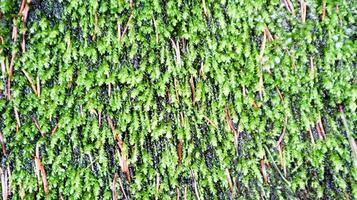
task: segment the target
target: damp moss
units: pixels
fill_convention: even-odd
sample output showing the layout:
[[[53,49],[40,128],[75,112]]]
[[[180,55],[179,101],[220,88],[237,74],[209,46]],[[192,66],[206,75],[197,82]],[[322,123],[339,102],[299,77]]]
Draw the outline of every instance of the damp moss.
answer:
[[[356,23],[357,7],[355,2],[346,0],[332,1],[277,0],[269,1],[219,1],[99,0],[58,0],[39,1],[1,0],[0,5],[0,53],[1,71],[0,92],[1,192],[3,199],[160,199],[314,199],[318,198],[357,199],[356,97]]]

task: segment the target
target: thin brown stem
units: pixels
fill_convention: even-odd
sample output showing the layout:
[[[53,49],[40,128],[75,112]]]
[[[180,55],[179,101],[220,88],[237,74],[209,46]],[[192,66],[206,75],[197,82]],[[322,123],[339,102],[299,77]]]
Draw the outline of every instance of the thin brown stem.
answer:
[[[8,82],[7,86],[9,87],[7,87],[8,93],[8,99],[11,99],[11,81],[13,73],[14,66],[16,55],[17,52],[15,51],[13,51],[11,56],[10,67],[8,70]]]
[[[234,190],[233,184],[230,173],[228,169],[226,169],[225,172],[227,179],[228,184],[230,188],[231,193],[233,193],[233,188]]]
[[[177,197],[176,195],[176,200],[180,200],[180,191],[178,187],[176,187],[176,191]]]
[[[288,118],[289,117],[285,116],[283,129],[282,130],[282,134],[281,134],[277,143],[277,146],[280,146],[286,133],[287,124],[288,120]]]
[[[178,161],[178,165],[180,165],[182,161],[182,148],[183,142],[180,140],[178,143],[177,147]]]
[[[34,83],[33,82],[32,78],[31,77],[25,70],[26,69],[22,69],[22,71],[28,80],[32,89],[37,96],[39,96],[38,93],[38,92]]]
[[[190,81],[189,79],[192,94],[192,104],[195,105],[195,89],[194,80],[192,76],[191,75]]]
[[[17,133],[19,130],[19,129],[21,126],[19,115],[18,111],[16,107],[14,107],[14,112],[17,124],[16,127]]]
[[[322,133],[323,137],[326,138],[326,136],[325,132],[321,118],[321,115],[318,120],[318,124]]]
[[[36,148],[36,153],[35,158],[34,158],[37,171],[39,175],[42,179],[42,180],[44,191],[47,197],[49,193],[48,186],[47,178],[44,166],[41,161],[39,151],[39,147],[37,143]]]
[[[120,177],[118,177],[119,182],[121,190],[125,199],[126,200],[128,200],[128,198],[125,191]]]
[[[268,182],[268,176],[266,170],[265,158],[261,160],[260,159],[261,171],[263,178],[264,183],[267,184]]]
[[[40,79],[38,75],[37,78],[37,93],[38,97],[40,97],[41,89]]]
[[[118,20],[117,25],[117,38],[119,42],[121,39],[121,25]]]
[[[157,195],[159,193],[160,185],[160,177],[158,172],[156,175],[156,189]],[[156,194],[155,200],[156,199],[158,199]]]
[[[153,22],[155,29],[156,42],[158,45],[159,41],[159,33],[157,29],[157,23],[155,19],[156,18],[153,18]]]
[[[346,117],[342,106],[340,104],[339,109],[339,111],[341,115],[341,117],[346,133],[347,137],[351,147],[352,154],[354,161],[354,165],[356,169],[357,167],[357,145],[354,138],[353,137],[350,131]]]
[[[293,13],[294,15],[294,10],[293,5],[290,0],[284,0],[284,3],[289,12]]]
[[[181,60],[180,49],[179,43],[178,41],[180,40],[178,40],[175,42],[174,40],[170,39],[173,47],[175,49],[176,59],[176,64],[177,66],[181,66],[182,62]]]
[[[302,23],[305,23],[306,19],[306,2],[304,0],[300,0],[300,11]]]
[[[54,133],[58,130],[59,126],[59,123],[57,123],[51,132],[51,136],[55,134]]]
[[[2,198],[3,200],[7,200],[9,195],[9,194],[8,190],[9,192],[8,179],[7,172],[4,170],[6,169],[0,168],[1,183],[2,189]]]
[[[32,118],[37,129],[38,129],[42,136],[44,136],[44,132],[43,132],[39,123],[37,119],[36,118]]]
[[[218,129],[218,126],[211,120],[207,117],[208,116],[203,115],[204,119],[210,124],[217,129]]]
[[[16,17],[13,17],[13,24],[12,35],[12,39],[15,43],[17,41],[18,29],[16,25]]]
[[[277,148],[279,152],[279,156],[280,164],[283,169],[283,172],[285,177],[287,176],[287,172],[286,168],[285,161],[283,153],[283,149],[282,145],[279,145]]]
[[[22,53],[25,53],[26,49],[26,32],[23,32],[22,37],[21,47]]]
[[[97,26],[98,22],[98,17],[96,12],[95,11],[94,18],[94,28],[92,36],[92,40],[95,41],[96,39],[96,34],[98,30],[98,24]]]
[[[122,34],[121,35],[120,40],[122,41],[124,36],[127,31],[129,24],[133,17],[133,15],[132,13],[129,17],[128,21],[126,25]]]
[[[190,171],[191,177],[193,181],[193,184],[194,190],[197,200],[201,200],[198,190],[197,183],[195,177],[195,175],[192,169]]]
[[[112,200],[117,200],[117,199],[116,184],[118,176],[118,175],[119,174],[115,173],[113,178],[112,187]]]
[[[322,11],[321,20],[323,21],[325,19],[326,13],[326,0],[322,0]]]
[[[208,12],[207,11],[205,0],[202,0],[202,5],[205,17],[206,15],[207,17]]]
[[[6,154],[6,147],[4,138],[2,134],[0,132],[0,140],[2,147],[2,151],[4,157]]]

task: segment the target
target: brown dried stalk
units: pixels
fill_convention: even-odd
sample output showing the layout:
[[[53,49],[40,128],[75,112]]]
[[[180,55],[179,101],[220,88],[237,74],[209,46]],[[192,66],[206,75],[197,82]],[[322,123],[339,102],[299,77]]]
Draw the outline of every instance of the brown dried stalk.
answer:
[[[190,171],[192,181],[193,179],[193,184],[192,182],[194,189],[194,190],[197,200],[201,200],[201,198],[200,198],[197,186],[197,181],[196,183],[195,175],[192,169]]]
[[[246,96],[247,95],[247,91],[244,85],[242,87],[242,92],[243,96]]]
[[[16,25],[16,19],[17,18],[13,17],[13,24],[12,35],[12,39],[15,43],[17,39],[18,29]]]
[[[305,23],[306,19],[306,2],[304,0],[300,0],[300,11],[302,23]]]
[[[36,118],[33,117],[32,119],[34,122],[36,127],[40,132],[42,136],[44,136],[44,132],[43,132],[39,123]]]
[[[121,39],[121,25],[118,20],[117,25],[117,38],[119,42]]]
[[[21,126],[19,115],[17,108],[14,106],[14,112],[17,124],[16,127],[17,133],[19,130],[19,129]]]
[[[21,47],[22,53],[25,53],[26,47],[26,40],[25,36],[26,32],[23,32],[22,36],[22,40]]]
[[[7,86],[8,94],[8,99],[11,99],[11,81],[13,73],[14,66],[16,55],[17,52],[15,51],[13,51],[11,56],[10,67],[8,70],[8,82]]]
[[[230,174],[229,170],[227,169],[225,169],[225,172],[227,179],[228,184],[230,188],[231,193],[233,193],[233,189],[234,189],[232,180]]]
[[[259,59],[262,64],[263,62],[263,58],[266,45],[267,40],[268,41],[270,42],[274,40],[274,39],[267,26],[265,26],[263,30],[263,37],[262,44],[261,46]]]
[[[51,136],[56,132],[59,127],[59,123],[58,122],[51,132]]]
[[[120,41],[122,41],[124,36],[127,31],[129,24],[133,17],[133,14],[131,14],[125,27],[123,32],[120,37]]]
[[[102,112],[100,111],[98,111],[98,121],[99,129],[101,126],[102,116]]]
[[[6,154],[6,147],[4,138],[2,134],[0,132],[0,140],[2,147],[2,151],[4,157]]]
[[[326,13],[326,0],[322,0],[322,11],[321,20],[323,21],[325,19]]]
[[[118,177],[118,179],[122,193],[125,199],[126,200],[128,200],[128,198],[125,192],[122,182],[120,177]]]
[[[204,12],[205,16],[207,16],[207,10],[205,0],[202,0],[202,5]]]
[[[191,75],[190,81],[189,79],[192,94],[192,102],[194,106],[195,104],[195,89],[194,80],[192,76]]]
[[[240,136],[240,124],[238,124],[238,130],[235,129],[234,126],[231,116],[230,112],[227,105],[225,106],[226,120],[227,122],[229,127],[234,134],[234,143],[237,154],[238,154],[239,134]]]
[[[185,186],[184,195],[184,200],[187,200],[187,186]]]
[[[324,138],[320,129],[319,125],[317,124],[316,123],[316,127],[319,137],[320,140],[323,140]]]
[[[38,75],[37,78],[37,89],[38,97],[40,97],[41,90],[40,79]]]
[[[322,134],[325,139],[326,137],[326,136],[325,132],[321,118],[321,116],[319,116],[318,123],[318,127],[319,125]]]
[[[201,66],[199,72],[200,75],[203,79],[204,77],[204,66],[203,62],[201,62]]]
[[[117,200],[117,198],[116,185],[118,174],[116,173],[115,172],[112,184],[112,200]]]
[[[265,34],[268,41],[270,42],[274,40],[274,39],[267,26],[265,26],[264,29],[264,34]]]
[[[180,166],[182,159],[182,145],[184,143],[180,140],[177,147],[178,157],[178,163]]]
[[[208,116],[203,115],[204,119],[210,124],[217,129],[218,129],[218,126],[211,120],[207,117]]]
[[[181,60],[180,49],[179,42],[177,41],[179,41],[178,39],[175,43],[174,40],[170,39],[173,47],[175,49],[176,57],[176,64],[177,66],[181,66],[182,62]]]
[[[21,11],[20,15],[22,16],[22,21],[25,23],[27,20],[29,9],[29,4],[27,3],[25,3],[25,5]]]
[[[123,142],[116,133],[114,124],[113,124],[112,120],[108,115],[107,120],[109,125],[111,129],[114,136],[114,138],[117,142],[118,146],[120,150],[118,153],[120,164],[122,171],[122,172],[126,173],[128,180],[130,181],[131,179],[129,171],[128,162],[126,155],[124,153],[124,144]]]
[[[37,171],[38,176],[41,176],[44,189],[44,191],[46,195],[47,197],[49,192],[48,188],[48,185],[47,178],[44,166],[41,161],[40,158],[39,151],[39,147],[37,143],[36,148],[36,153],[35,158],[34,158]],[[39,172],[41,173],[38,173]]]
[[[160,185],[160,178],[159,173],[157,173],[156,180],[156,192],[159,193]],[[158,199],[156,194],[155,199],[157,200]]]
[[[277,146],[277,148],[279,152],[279,156],[280,164],[283,169],[284,174],[285,178],[287,176],[287,172],[284,158],[283,153],[282,145],[278,145],[280,146]]]
[[[28,80],[32,89],[37,96],[39,96],[38,92],[34,83],[33,82],[32,78],[31,77],[25,70],[26,69],[22,69],[22,71]]]
[[[284,0],[284,3],[289,12],[294,13],[294,10],[293,5],[290,0]]]
[[[22,0],[20,8],[18,15],[22,15],[21,14],[24,8],[26,3],[27,3],[27,0]]]
[[[265,185],[266,184],[268,183],[268,178],[266,170],[265,158],[261,160],[260,159],[261,171]]]
[[[231,130],[235,135],[238,134],[239,134],[235,128],[234,127],[234,126],[231,116],[230,112],[227,105],[226,104],[224,111],[225,109],[226,116],[226,120],[228,125]]]
[[[176,187],[176,191],[177,195],[176,200],[180,200],[180,191],[178,187]]]
[[[287,115],[284,120],[284,126],[283,127],[282,134],[281,134],[277,143],[277,147],[280,146],[282,142],[285,135],[287,126],[288,119]]]
[[[184,115],[181,111],[180,113],[181,125],[184,126],[185,126],[185,125],[186,119],[185,121]]]
[[[121,151],[123,150],[123,142],[119,137],[116,132],[114,125],[111,118],[108,116],[107,119],[109,126],[111,129],[114,136],[114,138],[117,142],[118,140],[118,144]]]
[[[157,23],[155,19],[156,18],[153,18],[153,22],[155,29],[156,43],[159,43],[159,32],[157,30]]]
[[[284,101],[284,97],[278,87],[276,85],[276,89],[280,98],[281,101]]]
[[[97,26],[98,21],[98,17],[96,12],[94,15],[94,30],[92,36],[92,40],[95,41],[96,39],[96,35],[98,28],[98,24]]]
[[[1,182],[2,188],[2,198],[3,200],[7,200],[9,195],[8,177],[7,171],[5,169],[1,168],[0,169]]]

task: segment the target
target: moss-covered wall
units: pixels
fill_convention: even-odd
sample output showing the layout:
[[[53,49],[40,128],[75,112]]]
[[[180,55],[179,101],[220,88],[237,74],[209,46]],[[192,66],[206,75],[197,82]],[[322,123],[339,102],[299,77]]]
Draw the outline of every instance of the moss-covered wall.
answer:
[[[170,0],[1,0],[0,5],[0,124],[2,199],[141,199],[357,199],[356,100],[357,96],[356,43],[356,28],[357,8],[356,1],[340,0],[255,0],[199,0],[195,1]]]

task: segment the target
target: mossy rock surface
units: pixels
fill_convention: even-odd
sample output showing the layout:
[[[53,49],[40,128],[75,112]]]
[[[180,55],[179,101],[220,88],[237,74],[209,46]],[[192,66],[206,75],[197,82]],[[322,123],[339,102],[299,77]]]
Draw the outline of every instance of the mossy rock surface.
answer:
[[[357,199],[357,128],[356,104],[357,100],[356,35],[357,3],[353,1],[307,0],[256,0],[187,1],[179,0],[87,0],[0,0],[0,142],[2,199]]]

